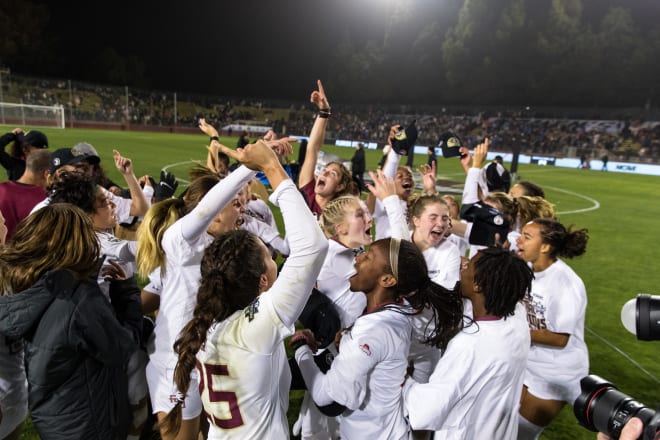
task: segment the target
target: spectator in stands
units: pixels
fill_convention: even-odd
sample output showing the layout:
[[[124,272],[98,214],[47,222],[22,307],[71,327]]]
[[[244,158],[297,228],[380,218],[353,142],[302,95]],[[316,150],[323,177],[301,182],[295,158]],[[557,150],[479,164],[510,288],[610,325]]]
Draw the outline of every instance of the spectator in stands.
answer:
[[[357,143],[355,147],[355,152],[351,160],[351,171],[353,180],[357,186],[359,191],[361,192],[365,190],[363,175],[366,170],[366,165],[364,147],[363,143]]]
[[[48,140],[45,134],[37,130],[33,130],[26,133],[20,128],[16,128],[10,132],[0,137],[0,163],[7,171],[9,180],[17,180],[22,176],[25,170],[27,157],[35,150],[44,148],[48,148]],[[5,152],[5,146],[13,142],[10,153]]]
[[[0,335],[24,341],[30,415],[34,425],[42,439],[112,439],[125,437],[128,421],[124,364],[137,345],[142,323],[139,301],[131,302],[128,295],[118,295],[111,306],[92,277],[98,270],[99,245],[90,220],[79,208],[69,204],[55,204],[41,209],[20,224],[11,245],[0,249],[0,291],[11,295],[0,296]]]
[[[26,162],[26,169],[22,176],[15,181],[9,181],[0,183],[0,209],[3,213],[8,231],[7,236],[7,241],[11,241],[16,227],[21,220],[29,215],[34,206],[46,197],[47,178],[49,173],[50,151],[43,149],[39,149],[28,156]]]

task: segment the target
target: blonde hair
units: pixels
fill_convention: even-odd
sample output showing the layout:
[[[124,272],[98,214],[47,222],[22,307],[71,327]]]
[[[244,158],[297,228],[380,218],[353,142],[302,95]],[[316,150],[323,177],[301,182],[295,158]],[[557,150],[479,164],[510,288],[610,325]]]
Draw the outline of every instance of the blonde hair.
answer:
[[[515,199],[518,208],[517,212],[519,219],[520,225],[523,225],[537,218],[555,219],[555,206],[542,197],[534,196],[520,196]]]
[[[164,275],[165,256],[162,246],[162,239],[166,230],[178,220],[193,210],[208,191],[219,182],[220,178],[216,175],[206,174],[192,181],[184,193],[177,198],[164,200],[153,205],[145,215],[137,233],[138,238],[136,260],[138,271],[141,276],[146,277],[157,268],[160,267]]]
[[[90,276],[98,270],[98,262],[100,254],[100,246],[90,218],[80,208],[68,203],[56,203],[40,209],[19,223],[12,242],[8,245],[0,248],[0,292],[6,293],[19,292],[30,287],[47,271],[65,269],[73,272],[79,280]]]
[[[346,220],[347,208],[354,204],[359,206],[359,200],[357,197],[350,195],[345,195],[336,198],[330,201],[323,210],[320,222],[325,235],[329,238],[337,235],[335,228]]]

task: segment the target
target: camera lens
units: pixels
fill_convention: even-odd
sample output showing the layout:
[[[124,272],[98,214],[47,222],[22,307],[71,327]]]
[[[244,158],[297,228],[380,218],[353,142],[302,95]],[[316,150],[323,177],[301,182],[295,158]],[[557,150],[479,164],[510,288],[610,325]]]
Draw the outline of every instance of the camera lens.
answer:
[[[655,416],[655,411],[636,401],[632,398],[616,389],[612,384],[597,376],[592,375],[584,377],[581,381],[581,393],[574,403],[574,414],[581,425],[593,431],[606,433],[613,438],[619,438],[622,428],[629,419],[635,416],[640,418],[646,424]]]

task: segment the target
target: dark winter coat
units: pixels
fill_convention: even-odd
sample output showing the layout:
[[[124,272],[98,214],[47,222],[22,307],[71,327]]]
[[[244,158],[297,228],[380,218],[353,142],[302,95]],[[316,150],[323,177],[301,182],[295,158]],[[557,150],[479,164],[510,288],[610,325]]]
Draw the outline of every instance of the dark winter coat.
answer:
[[[126,430],[129,422],[125,365],[131,353],[137,348],[141,326],[141,311],[138,288],[133,280],[111,283],[112,305],[100,290],[95,280],[76,280],[71,272],[63,270],[44,274],[34,286],[22,292],[8,296],[0,296],[0,334],[15,338],[24,338],[24,344],[29,406],[32,420],[41,438],[49,440],[70,439],[113,439],[126,436]]]

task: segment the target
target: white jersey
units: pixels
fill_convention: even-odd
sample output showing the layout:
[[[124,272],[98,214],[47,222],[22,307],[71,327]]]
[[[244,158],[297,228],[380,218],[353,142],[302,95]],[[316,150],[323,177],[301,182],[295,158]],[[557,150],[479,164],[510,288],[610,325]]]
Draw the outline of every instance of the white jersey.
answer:
[[[409,358],[414,364],[413,378],[418,382],[425,383],[438,362],[441,354],[439,349],[424,342],[435,328],[432,322],[432,310],[427,308],[412,317],[413,333]],[[428,276],[434,282],[448,289],[453,289],[460,278],[460,258],[459,251],[453,243],[445,240],[436,247],[428,247],[423,253],[429,271]]]
[[[412,429],[435,430],[435,439],[475,439],[487,437],[494,439],[513,439],[517,438],[519,401],[522,389],[524,370],[530,343],[529,332],[524,319],[513,317],[490,321],[478,321],[466,328],[452,339],[430,378],[428,384],[420,384],[408,379],[404,387],[404,401]]]
[[[391,222],[383,202],[376,200],[374,210],[372,214],[373,221],[376,229],[375,234],[375,240],[392,237],[393,235]],[[404,215],[407,211],[407,203],[396,196],[389,196],[396,198]]]
[[[103,268],[109,265],[108,260],[116,261],[124,270],[127,278],[132,277],[136,271],[135,256],[137,249],[137,242],[125,240],[118,238],[111,233],[107,232],[96,232],[96,235],[99,240],[101,247],[101,255],[104,259],[100,270],[97,276],[97,282],[103,293],[109,298],[110,283],[106,281],[103,275]]]
[[[278,253],[284,256],[288,256],[290,251],[287,241],[280,236],[278,229],[254,217],[244,214],[241,229],[251,232],[260,238],[272,254]]]
[[[407,356],[410,342],[411,326],[409,316],[398,311],[410,313],[410,306],[389,306],[378,311],[364,315],[357,319],[353,327],[342,336],[339,351],[327,373],[323,375],[313,361],[311,351],[306,346],[296,351],[296,359],[307,384],[314,384],[310,392],[315,402],[320,405],[327,405],[333,401],[348,407],[340,417],[340,433],[342,439],[408,439],[409,429],[404,417],[401,392],[402,380],[405,376],[408,363]]]
[[[213,237],[206,232],[212,220],[217,214],[253,176],[253,172],[242,166],[213,187],[190,213],[177,221],[164,232],[161,244],[165,254],[165,272],[161,273],[162,287],[160,294],[160,304],[154,332],[155,340],[155,351],[150,354],[150,361],[156,363],[159,367],[174,369],[178,358],[172,347],[182,329],[192,317],[200,280],[200,265],[204,250],[213,241]]]
[[[329,240],[328,252],[317,280],[317,289],[329,298],[334,304],[341,321],[342,328],[346,328],[353,324],[358,317],[362,315],[366,307],[366,296],[361,292],[354,292],[350,290],[350,284],[349,279],[355,272],[354,266],[355,260],[355,249],[348,248],[334,239]]]
[[[254,198],[249,200],[247,205],[245,214],[264,222],[272,227],[278,229],[272,211],[266,202],[258,198]]]
[[[273,286],[242,311],[237,311],[224,321],[215,324],[209,329],[205,346],[197,355],[202,403],[210,421],[209,439],[280,439],[290,438],[286,415],[291,375],[282,341],[293,332],[295,322],[308,299],[326,253],[327,242],[302,197],[291,181],[287,180],[279,185],[271,197],[280,203],[291,242],[291,253]]]
[[[565,263],[559,259],[543,272],[535,272],[530,298],[525,299],[529,328],[533,330],[544,329],[557,333],[564,333],[570,335],[567,345],[563,348],[537,344],[532,345],[527,366],[528,373],[536,378],[542,378],[553,390],[556,399],[572,403],[580,393],[580,379],[588,374],[589,366],[588,350],[584,338],[584,325],[587,302],[586,289],[580,277]]]

